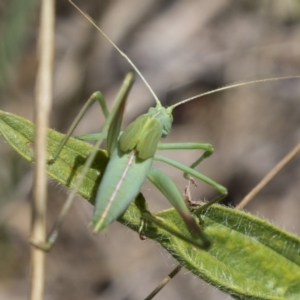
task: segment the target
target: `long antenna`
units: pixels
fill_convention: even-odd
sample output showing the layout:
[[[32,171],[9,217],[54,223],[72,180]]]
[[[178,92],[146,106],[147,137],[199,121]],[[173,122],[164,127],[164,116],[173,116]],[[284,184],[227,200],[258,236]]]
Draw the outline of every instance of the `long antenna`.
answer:
[[[237,87],[241,87],[241,86],[259,83],[272,82],[270,81],[284,80],[300,78],[300,74],[295,76],[278,77],[272,78],[267,78],[263,79],[244,82],[240,82],[232,84],[222,87],[188,98],[177,103],[169,107],[172,111],[176,107],[196,99],[212,94],[222,91]],[[95,28],[110,42],[113,46],[128,62],[133,68],[143,81],[150,92],[153,96],[156,102],[157,106],[162,106],[158,98],[151,87],[146,80],[139,70],[127,55],[108,37],[105,33],[95,22],[91,17],[84,12],[71,0],[68,0],[84,17],[88,19]]]
[[[110,39],[105,33],[95,22],[90,16],[85,13],[71,0],[68,1],[83,15],[83,16],[87,18],[98,31],[110,42],[113,46],[128,62],[133,68],[143,81],[153,96],[158,106],[161,106],[161,104],[158,98],[154,92],[151,87],[146,80],[139,70],[127,55]]]
[[[279,77],[273,78],[269,78],[257,80],[249,81],[245,82],[241,82],[232,84],[222,87],[197,95],[181,101],[171,106],[172,109],[183,104],[201,97],[215,93],[233,88],[251,84],[262,83],[268,82],[272,81],[283,80],[293,79],[300,78],[300,75],[297,75],[293,76]]]

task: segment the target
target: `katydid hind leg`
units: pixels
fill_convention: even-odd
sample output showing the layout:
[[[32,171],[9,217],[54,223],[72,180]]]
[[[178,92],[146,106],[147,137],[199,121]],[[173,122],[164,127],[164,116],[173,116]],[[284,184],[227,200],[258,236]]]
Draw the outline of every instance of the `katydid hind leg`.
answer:
[[[72,204],[78,190],[79,189],[88,170],[91,166],[95,158],[97,151],[106,135],[101,135],[97,142],[94,146],[90,154],[83,167],[82,171],[75,184],[75,187],[71,191],[66,200],[56,222],[50,232],[45,243],[41,243],[38,241],[31,241],[35,246],[45,251],[49,251],[56,240],[59,230],[61,227],[66,215],[68,212]],[[132,85],[134,80],[134,76],[133,72],[129,72],[126,76],[122,84],[122,86],[117,96],[113,108],[109,114],[103,97],[94,96],[99,92],[94,93],[92,97],[89,100],[90,103],[85,105],[73,123],[67,135],[68,137],[72,133],[79,122],[82,118],[84,114],[93,101],[99,100],[100,105],[106,118],[104,125],[102,127],[102,131],[105,133],[111,125],[112,121],[116,120],[115,115],[117,115],[124,110],[124,106],[130,89]],[[59,153],[64,146],[60,146],[56,152],[59,156]],[[115,137],[113,131],[111,139]],[[67,141],[67,139],[63,140],[64,145]]]
[[[114,106],[111,112],[111,116],[112,118],[110,124],[109,122],[109,126],[107,138],[107,147],[108,155],[110,156],[116,146],[120,133],[125,108],[128,95],[133,84],[134,80],[134,72],[129,72],[126,76],[122,85],[121,89],[120,89],[116,98]]]
[[[206,236],[202,231],[193,217],[190,212],[181,193],[170,177],[158,169],[152,168],[148,174],[148,178],[164,195],[175,208],[178,212],[188,227],[199,237],[201,241],[200,248],[205,249],[209,248],[210,242]],[[199,242],[198,245],[199,248]]]
[[[227,194],[228,193],[226,188],[225,187],[206,176],[190,167],[187,166],[174,160],[159,155],[155,155],[154,160],[164,162],[182,171],[187,174],[204,182],[211,186],[219,192],[217,196],[207,203],[199,207],[195,212],[197,216],[200,216],[201,212],[203,211],[213,204],[218,202],[222,200]]]
[[[149,223],[154,224],[158,227],[162,229],[172,235],[200,249],[205,250],[209,247],[210,243],[207,239],[203,242],[199,243],[198,239],[193,238],[186,235],[179,231],[176,223],[176,227],[174,227],[170,224],[167,224],[165,220],[158,217],[154,215],[148,210],[148,206],[141,192],[137,197],[134,202],[136,206],[140,211],[141,216],[140,225],[138,231],[141,240],[145,240],[148,235],[151,239],[153,232],[150,226],[149,228]],[[168,177],[165,182],[171,181]],[[180,197],[180,191],[177,196]],[[158,178],[159,181],[162,178]],[[174,188],[175,185],[171,187]],[[168,175],[163,174],[164,176]],[[154,176],[156,175],[152,174]]]
[[[82,108],[72,123],[68,131],[55,152],[51,157],[49,160],[49,163],[54,163],[57,158],[58,157],[69,138],[72,134],[80,122],[87,111],[92,105],[94,102],[98,101],[102,110],[102,111],[105,118],[106,120],[109,114],[107,107],[106,102],[101,92],[97,91],[92,94],[86,103]]]

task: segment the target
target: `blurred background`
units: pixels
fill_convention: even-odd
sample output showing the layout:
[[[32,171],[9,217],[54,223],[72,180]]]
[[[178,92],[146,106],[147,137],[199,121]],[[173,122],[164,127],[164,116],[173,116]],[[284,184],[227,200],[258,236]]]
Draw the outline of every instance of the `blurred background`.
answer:
[[[75,2],[90,15],[109,36],[136,64],[164,105],[170,105],[186,98],[235,82],[282,76],[300,75],[300,2],[296,0],[235,1],[225,0],[179,1],[147,1],[129,0],[101,1],[90,0]],[[252,85],[214,94],[178,107],[174,112],[174,124],[167,142],[182,142],[193,141],[211,143],[216,152],[198,167],[200,171],[228,188],[230,194],[225,200],[225,204],[236,205],[300,139],[300,80],[295,79]],[[51,252],[47,255],[45,299],[143,299],[177,264],[167,252],[150,240],[140,241],[137,234],[115,222],[106,232],[94,237],[87,225],[91,219],[93,207],[78,197]],[[109,104],[113,100],[126,73],[131,67],[101,35],[66,1],[58,1],[56,8],[56,35],[54,71],[54,98],[51,127],[65,133],[75,116],[92,92],[101,89]],[[23,299],[27,297],[29,285],[29,243],[32,167],[0,140],[0,299]],[[0,2],[0,104],[2,109],[32,120],[35,78],[37,65],[36,50],[38,23],[38,6],[36,2],[11,0]],[[299,155],[245,208],[254,214],[268,219],[277,225],[296,234],[300,233],[300,159]],[[203,282],[184,269],[155,299],[232,299]],[[129,99],[124,119],[124,126],[154,105],[154,99],[138,76]],[[48,220],[49,230],[56,218],[68,191],[53,181],[49,181],[49,203]],[[103,120],[100,109],[95,106],[82,121],[75,134],[98,132]],[[142,190],[153,212],[170,207],[166,199],[147,182]],[[188,164],[199,156],[198,151],[164,151],[164,155]],[[197,181],[198,188],[191,190],[195,199],[211,199],[217,193],[210,187]],[[182,191],[187,183],[180,172],[163,164],[155,164],[171,176]]]

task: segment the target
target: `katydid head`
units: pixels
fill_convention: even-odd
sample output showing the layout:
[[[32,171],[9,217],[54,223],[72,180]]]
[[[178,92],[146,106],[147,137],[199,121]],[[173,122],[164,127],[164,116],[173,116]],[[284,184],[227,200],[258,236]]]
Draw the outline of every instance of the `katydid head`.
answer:
[[[159,122],[161,129],[161,137],[165,137],[170,133],[172,125],[173,120],[172,111],[170,108],[166,108],[160,105],[155,106],[157,107],[152,107],[149,109],[147,115],[148,113],[149,117],[154,117]]]

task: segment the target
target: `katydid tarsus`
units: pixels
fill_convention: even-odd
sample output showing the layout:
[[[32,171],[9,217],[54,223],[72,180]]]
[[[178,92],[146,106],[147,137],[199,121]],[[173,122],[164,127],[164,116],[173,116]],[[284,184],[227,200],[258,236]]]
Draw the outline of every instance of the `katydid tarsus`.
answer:
[[[127,60],[143,80],[156,100],[156,107],[150,108],[148,113],[141,116],[129,126],[119,138],[125,102],[132,82],[132,74],[128,75],[120,92],[115,105],[111,112],[109,113],[104,99],[100,93],[93,94],[73,124],[54,156],[50,160],[49,164],[57,158],[66,141],[73,131],[90,105],[95,101],[99,102],[106,120],[103,126],[101,135],[97,137],[98,141],[93,152],[86,163],[83,171],[77,182],[77,190],[80,185],[86,170],[90,167],[97,148],[107,136],[107,147],[110,158],[105,174],[99,187],[93,221],[94,232],[104,229],[112,222],[118,218],[138,193],[146,177],[162,192],[182,216],[186,223],[198,236],[201,242],[190,241],[201,248],[207,248],[210,243],[204,235],[195,220],[191,215],[187,206],[181,194],[169,177],[160,171],[151,168],[153,159],[167,163],[184,172],[186,178],[192,177],[200,179],[215,188],[220,194],[212,200],[195,211],[195,215],[200,216],[202,210],[219,201],[227,194],[226,188],[193,169],[213,153],[212,145],[197,143],[182,143],[167,144],[159,143],[159,139],[166,136],[171,131],[172,117],[172,112],[174,108],[187,102],[212,93],[247,84],[278,80],[279,78],[266,79],[236,84],[220,88],[182,101],[165,109],[148,84],[133,63],[105,34],[89,17],[85,15],[111,43]],[[155,155],[156,149],[161,150],[169,149],[202,150],[205,152],[189,167],[164,157]],[[40,245],[37,241],[33,242],[44,249],[49,249],[54,242],[63,219],[76,193],[76,187],[69,195],[58,221],[51,232],[46,244]],[[139,172],[137,176],[132,174]]]

